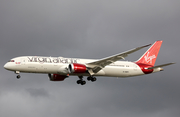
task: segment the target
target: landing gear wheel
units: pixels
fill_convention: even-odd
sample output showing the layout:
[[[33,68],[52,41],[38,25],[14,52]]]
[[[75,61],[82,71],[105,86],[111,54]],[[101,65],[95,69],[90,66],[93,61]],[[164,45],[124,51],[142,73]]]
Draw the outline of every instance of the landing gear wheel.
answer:
[[[86,83],[86,81],[81,81],[81,85],[85,85]]]
[[[90,76],[88,77],[87,78],[88,81],[92,81],[93,82],[97,80],[96,77]]]
[[[89,76],[90,77],[87,77],[88,82],[89,81],[93,78]]]
[[[17,75],[17,79],[18,79],[22,76],[19,75]]]
[[[77,84],[80,84],[82,81],[83,80],[77,80]]]
[[[90,80],[93,82],[95,82],[97,80],[96,77],[94,77]]]
[[[77,84],[85,85],[86,83],[86,81],[82,80],[77,80]]]
[[[87,82],[83,80],[83,76],[78,76],[79,78],[79,80],[77,80],[77,84],[85,85],[86,83]]]

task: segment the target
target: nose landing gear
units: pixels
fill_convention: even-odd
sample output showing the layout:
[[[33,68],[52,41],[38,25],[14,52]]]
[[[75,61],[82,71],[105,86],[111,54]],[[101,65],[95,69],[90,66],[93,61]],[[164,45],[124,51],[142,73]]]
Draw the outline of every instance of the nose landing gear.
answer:
[[[17,75],[17,79],[18,79],[22,76],[19,75]]]
[[[16,78],[18,79],[22,76],[20,76],[20,71],[15,71],[16,74],[18,74]]]

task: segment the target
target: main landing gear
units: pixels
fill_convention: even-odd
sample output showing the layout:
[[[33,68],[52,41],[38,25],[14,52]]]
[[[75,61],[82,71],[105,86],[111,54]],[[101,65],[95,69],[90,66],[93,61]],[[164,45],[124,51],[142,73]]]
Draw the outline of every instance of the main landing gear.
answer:
[[[90,76],[86,78],[88,79],[86,80],[94,82],[97,80],[96,77]]]
[[[20,79],[21,75],[20,77],[20,71],[15,71],[16,74],[18,74],[17,77],[17,79]]]
[[[85,85],[86,83],[87,82],[83,80],[83,76],[78,76],[80,80],[77,80],[77,84]]]
[[[87,82],[83,80],[83,76],[78,76],[80,80],[77,80],[77,84],[85,85],[86,83]],[[88,81],[92,81],[93,82],[97,80],[96,77],[90,76],[88,77],[87,78]]]

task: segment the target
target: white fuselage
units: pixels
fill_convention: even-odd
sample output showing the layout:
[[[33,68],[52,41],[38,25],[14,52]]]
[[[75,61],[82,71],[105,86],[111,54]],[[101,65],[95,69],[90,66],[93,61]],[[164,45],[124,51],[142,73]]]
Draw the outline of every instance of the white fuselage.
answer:
[[[133,62],[123,61],[119,61],[119,60],[123,59],[128,56],[128,55],[148,46],[152,45],[150,44],[139,47],[120,53],[107,57],[100,59],[84,59],[72,58],[54,57],[32,56],[25,56],[17,57],[12,59],[4,65],[4,68],[8,70],[13,71],[17,74],[17,79],[21,78],[20,74],[21,72],[28,73],[41,73],[48,74],[50,81],[63,81],[68,77],[72,75],[80,77],[78,81],[77,79],[77,84],[85,85],[87,81],[83,80],[83,76],[88,76],[87,80],[93,82],[97,80],[95,76],[119,77],[129,77],[141,75],[148,74],[160,71],[164,70],[163,69],[162,67],[170,65],[175,63],[169,63],[156,66],[154,66],[159,51],[162,43],[162,41],[156,41],[137,61]]]
[[[72,74],[74,73],[69,73],[68,69],[68,65],[73,63],[77,63],[86,65],[86,64],[97,60],[93,59],[84,59],[72,58],[54,57],[50,57],[32,56],[24,56],[22,57],[12,58],[14,59],[11,59],[15,61],[6,63],[4,67],[9,70],[14,71],[29,73],[42,73],[49,74],[72,75],[85,76],[89,76],[89,74],[87,73],[80,73]],[[97,73],[93,75],[96,76],[101,76],[120,77],[128,77],[140,75],[143,75],[144,73],[140,67],[137,64],[133,62],[123,61],[118,61],[106,66]],[[154,69],[153,72],[156,72],[161,70],[159,67],[158,69]]]

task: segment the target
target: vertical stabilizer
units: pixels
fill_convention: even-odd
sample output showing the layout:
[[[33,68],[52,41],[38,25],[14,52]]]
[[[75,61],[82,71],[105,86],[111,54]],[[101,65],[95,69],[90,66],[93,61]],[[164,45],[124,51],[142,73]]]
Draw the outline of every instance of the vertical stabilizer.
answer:
[[[155,62],[159,52],[161,45],[163,41],[156,41],[144,54],[141,58],[140,56],[140,58],[137,62],[136,60],[136,63],[141,63],[154,66]]]

